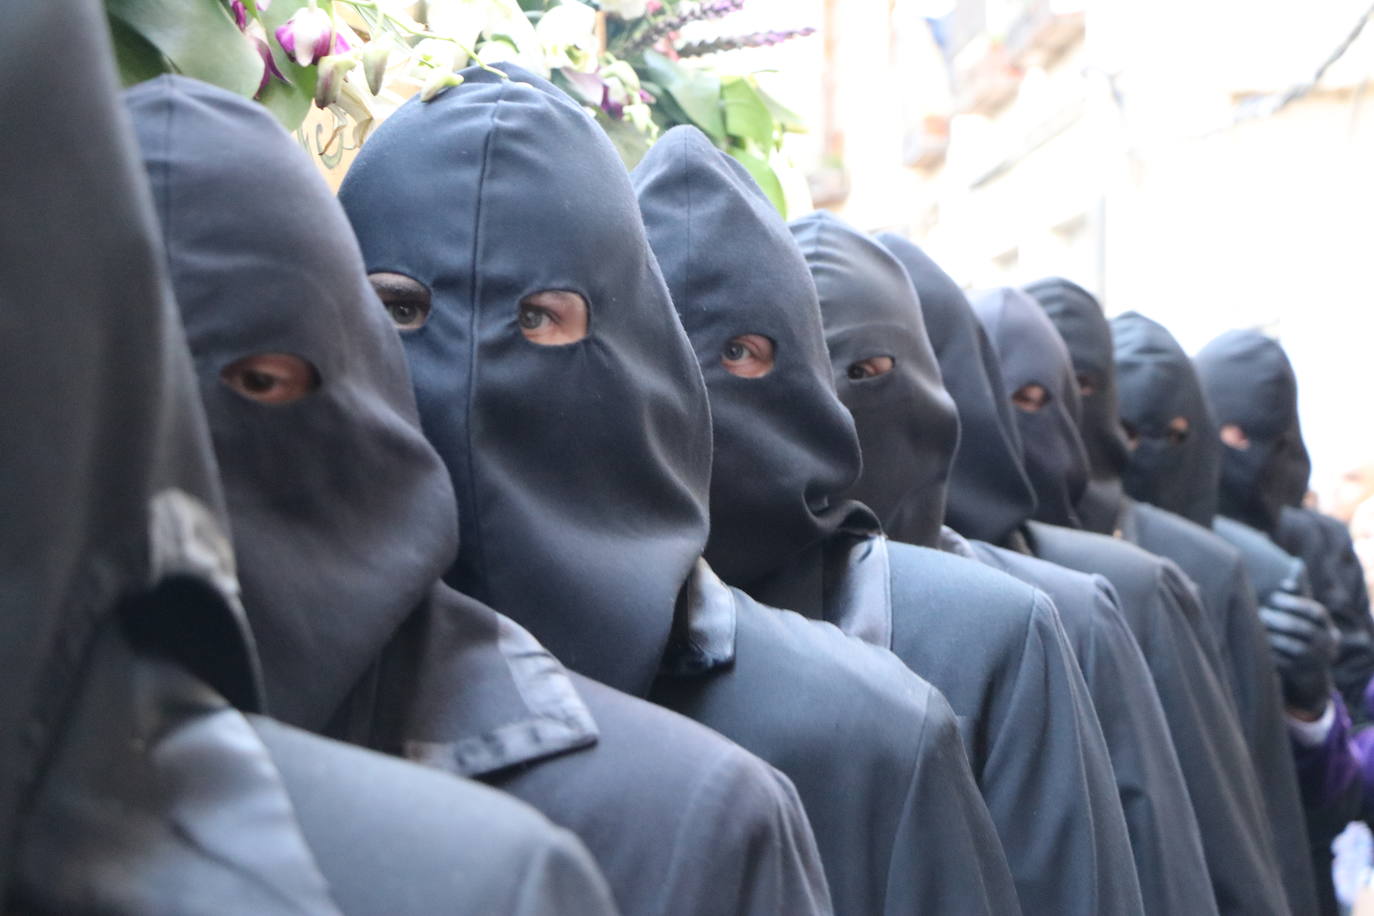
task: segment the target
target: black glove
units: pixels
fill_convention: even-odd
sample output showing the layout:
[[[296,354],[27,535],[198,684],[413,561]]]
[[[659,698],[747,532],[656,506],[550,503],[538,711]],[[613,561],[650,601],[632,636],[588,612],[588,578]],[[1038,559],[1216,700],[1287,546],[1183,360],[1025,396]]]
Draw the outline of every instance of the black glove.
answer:
[[[1316,600],[1276,590],[1268,596],[1259,611],[1267,630],[1268,639],[1282,683],[1285,702],[1290,708],[1316,716],[1324,712],[1333,688],[1331,669],[1338,652],[1340,636],[1326,608]]]

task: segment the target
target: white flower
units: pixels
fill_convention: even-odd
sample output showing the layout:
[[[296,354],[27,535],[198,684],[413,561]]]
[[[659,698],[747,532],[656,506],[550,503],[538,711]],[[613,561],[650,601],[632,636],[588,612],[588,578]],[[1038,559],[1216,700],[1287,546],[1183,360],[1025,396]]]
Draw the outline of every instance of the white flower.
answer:
[[[606,12],[627,20],[639,18],[646,14],[647,0],[601,0],[600,6]]]
[[[596,69],[599,44],[595,31],[596,14],[592,8],[577,2],[564,2],[544,13],[534,29],[543,49],[549,68],[568,67],[585,72],[590,72]]]

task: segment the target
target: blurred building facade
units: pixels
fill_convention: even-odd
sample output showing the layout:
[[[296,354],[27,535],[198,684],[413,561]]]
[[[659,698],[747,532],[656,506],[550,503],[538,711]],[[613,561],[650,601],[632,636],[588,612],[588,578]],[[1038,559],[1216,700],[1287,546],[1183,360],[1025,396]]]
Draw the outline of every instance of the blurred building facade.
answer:
[[[763,22],[817,25],[819,36],[775,48],[759,61],[769,88],[816,125],[787,150],[806,174],[815,204],[832,208],[864,229],[892,228],[908,233],[970,288],[1021,283],[1052,272],[1068,276],[1100,295],[1109,314],[1135,308],[1167,324],[1191,352],[1230,326],[1258,327],[1281,338],[1301,380],[1303,415],[1319,491],[1346,469],[1374,458],[1374,294],[1374,225],[1374,24],[1313,82],[1317,69],[1337,52],[1369,8],[1369,1],[1193,0],[754,0],[746,7]]]

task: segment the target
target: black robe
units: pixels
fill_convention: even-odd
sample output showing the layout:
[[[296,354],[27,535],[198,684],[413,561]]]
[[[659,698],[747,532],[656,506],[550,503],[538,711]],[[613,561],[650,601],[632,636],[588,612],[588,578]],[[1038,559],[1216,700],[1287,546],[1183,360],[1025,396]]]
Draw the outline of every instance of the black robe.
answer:
[[[857,475],[859,446],[852,420],[835,395],[813,282],[796,241],[746,173],[697,131],[681,130],[667,134],[635,170],[634,177],[649,234],[707,382],[714,425],[714,465],[711,483],[712,525],[705,556],[725,579],[760,600],[819,618],[891,651],[945,694],[959,719],[971,762],[1009,860],[1023,910],[1139,912],[1139,896],[1107,756],[1078,671],[1051,605],[1040,594],[957,558],[885,541],[866,507],[839,497]],[[769,338],[777,355],[772,369],[756,379],[736,376],[725,366],[733,339],[747,333]],[[1025,819],[1025,805],[1050,798],[1058,817]],[[1039,767],[1029,749],[1037,746],[1055,766]],[[1074,862],[1073,868],[1046,869],[1047,861]]]
[[[162,219],[172,274],[196,362],[233,522],[248,615],[261,631],[268,691],[298,724],[509,789],[582,838],[599,860],[624,911],[686,912],[704,892],[764,910],[825,911],[829,908],[813,840],[792,788],[775,771],[718,736],[647,703],[576,682],[532,636],[490,609],[438,582],[456,550],[457,521],[447,472],[420,430],[400,342],[367,283],[350,226],[309,160],[261,107],[191,81],[167,77],[129,91]],[[319,388],[288,404],[259,405],[221,382],[221,371],[250,353],[294,353],[318,372]],[[560,793],[524,792],[521,777],[557,780]],[[764,850],[752,872],[738,865],[754,847]],[[635,742],[648,733],[656,739],[641,751]]]
[[[1206,345],[1193,360],[1218,425],[1237,424],[1249,439],[1246,448],[1222,448],[1219,512],[1267,533],[1281,548],[1305,561],[1314,596],[1326,606],[1341,633],[1341,650],[1332,675],[1354,713],[1360,714],[1362,693],[1374,673],[1374,627],[1362,572],[1348,533],[1340,522],[1299,506],[1307,490],[1310,460],[1303,440],[1297,405],[1297,379],[1279,342],[1253,331],[1229,331]]]
[[[213,463],[184,344],[156,250],[155,218],[119,99],[104,16],[97,3],[24,3],[9,6],[0,48],[6,142],[0,149],[0,244],[1,424],[8,434],[0,475],[4,688],[0,709],[0,888],[6,912],[199,913],[554,913],[567,905],[593,913],[614,913],[605,885],[581,845],[525,806],[483,788],[432,776],[421,768],[300,733],[263,717],[257,661],[239,604]],[[46,321],[17,323],[37,301],[45,304]],[[54,35],[64,36],[69,59],[51,55]],[[415,807],[449,814],[441,823],[415,814]]]
[[[378,129],[353,166],[339,193],[371,270],[405,274],[428,287],[433,304],[427,324],[402,336],[426,433],[444,459],[459,502],[463,547],[446,579],[525,625],[573,670],[616,688],[661,700],[728,734],[794,779],[816,835],[838,912],[900,911],[922,896],[957,901],[956,911],[992,912],[1015,907],[1005,863],[984,814],[930,826],[916,806],[943,785],[953,806],[978,802],[970,774],[926,686],[889,656],[809,621],[760,606],[719,585],[700,559],[707,529],[710,426],[704,386],[647,243],[630,183],[607,138],[576,104],[541,78],[509,67],[513,80],[470,68],[464,84],[427,103],[412,100]],[[520,299],[549,288],[576,292],[590,313],[585,338],[561,346],[541,346],[524,339],[516,319]],[[782,698],[814,697],[807,717],[786,717]],[[909,825],[871,838],[864,830],[871,823]],[[751,905],[760,912],[789,905],[760,895]],[[713,898],[737,906],[743,895],[720,887]],[[649,881],[685,863],[668,863],[638,878]],[[558,201],[558,220],[546,218],[548,201]],[[913,842],[910,825],[921,825],[921,844]]]
[[[940,359],[948,360],[951,374],[968,373],[967,362],[980,360],[978,329],[962,293],[943,272],[909,242],[889,236],[882,239],[901,265],[875,249],[871,241],[830,221],[825,244],[804,249],[817,284],[836,388],[854,418],[865,457],[862,473],[850,492],[875,510],[891,537],[921,546],[961,547],[956,551],[1044,590],[1053,600],[1096,707],[1111,758],[1147,912],[1194,912],[1211,894],[1196,821],[1160,704],[1143,658],[1117,606],[1114,593],[1106,581],[981,542],[968,545],[940,524],[958,436],[956,404],[942,385]],[[894,360],[889,371],[874,376],[865,361],[882,355]]]
[[[1121,324],[1121,342],[1096,299],[1069,281],[1054,277],[1026,287],[1043,307],[1066,344],[1080,388],[1082,406],[1078,426],[1090,464],[1090,484],[1076,506],[1087,530],[1116,535],[1154,554],[1174,561],[1197,589],[1207,625],[1196,633],[1234,703],[1264,800],[1291,908],[1301,913],[1314,907],[1316,883],[1305,854],[1309,846],[1277,672],[1243,562],[1235,550],[1205,527],[1171,511],[1125,497],[1123,478],[1131,460],[1119,409],[1117,356],[1128,362],[1137,338],[1129,324]],[[1127,372],[1120,384],[1133,389],[1140,383]]]
[[[1218,907],[1223,912],[1284,912],[1289,909],[1267,811],[1229,693],[1200,637],[1208,628],[1192,585],[1173,563],[1110,537],[1048,522],[1072,516],[1089,477],[1086,467],[1073,468],[1075,461],[1087,461],[1078,432],[1078,386],[1068,351],[1046,314],[1031,297],[1016,290],[1003,289],[981,299],[974,307],[1002,364],[1004,398],[1033,383],[1042,386],[1049,395],[1041,411],[1014,411],[1040,508],[1023,533],[1030,551],[1042,559],[1106,577],[1117,590],[1122,609],[1153,673],[1198,818]]]
[[[1059,608],[1094,699],[1113,760],[1148,912],[1197,912],[1201,896],[1212,896],[1196,818],[1163,710],[1146,661],[1123,616],[1115,590],[1101,575],[1089,575],[981,541],[972,541],[971,554],[1048,592]],[[1002,390],[1000,370],[985,333],[974,316],[962,291],[923,251],[900,237],[885,234],[881,239],[904,264],[921,294],[923,317],[947,384],[960,411],[965,447],[955,452],[953,479],[958,482],[947,502],[963,523],[985,536],[1004,537],[1010,524],[1023,525],[1035,506],[1033,491],[1016,457],[1021,447]],[[949,531],[941,546],[963,550],[966,542]]]
[[[1112,320],[1121,420],[1134,431],[1136,442],[1124,480],[1130,496],[1154,504],[1207,528],[1233,548],[1245,568],[1253,603],[1260,606],[1276,589],[1300,594],[1307,589],[1301,562],[1285,554],[1262,533],[1217,513],[1223,446],[1194,365],[1164,326],[1132,311]],[[1321,810],[1304,808],[1315,883],[1322,912],[1334,912],[1334,892],[1330,876],[1330,840],[1345,822],[1347,812],[1360,801],[1348,793]],[[1222,641],[1241,677],[1246,659],[1260,655],[1258,648],[1244,654],[1243,627]],[[1295,834],[1291,817],[1279,840],[1287,845],[1283,863],[1291,878],[1303,857],[1292,848]],[[1235,691],[1243,723],[1249,730],[1262,713],[1257,707],[1246,713],[1246,702],[1257,694],[1242,689]]]

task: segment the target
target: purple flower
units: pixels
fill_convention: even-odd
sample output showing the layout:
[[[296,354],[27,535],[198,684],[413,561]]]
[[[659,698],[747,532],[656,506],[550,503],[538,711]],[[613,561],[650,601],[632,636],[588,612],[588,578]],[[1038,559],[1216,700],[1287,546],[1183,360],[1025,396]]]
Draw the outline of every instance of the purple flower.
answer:
[[[330,16],[321,9],[314,7],[305,7],[298,10],[281,26],[274,31],[277,40],[286,53],[301,66],[309,66],[318,59],[330,53],[332,36],[334,32]]]
[[[255,98],[260,96],[269,83],[273,76],[285,83],[290,83],[276,64],[270,47],[265,39],[256,35],[249,36],[264,63],[264,71]]]
[[[603,92],[600,106],[613,120],[621,120],[623,116],[624,105],[616,101],[611,97],[609,86],[603,86]]]
[[[247,11],[243,0],[231,0],[230,7],[234,17],[237,27],[242,31],[246,29],[248,24],[248,20]]]

